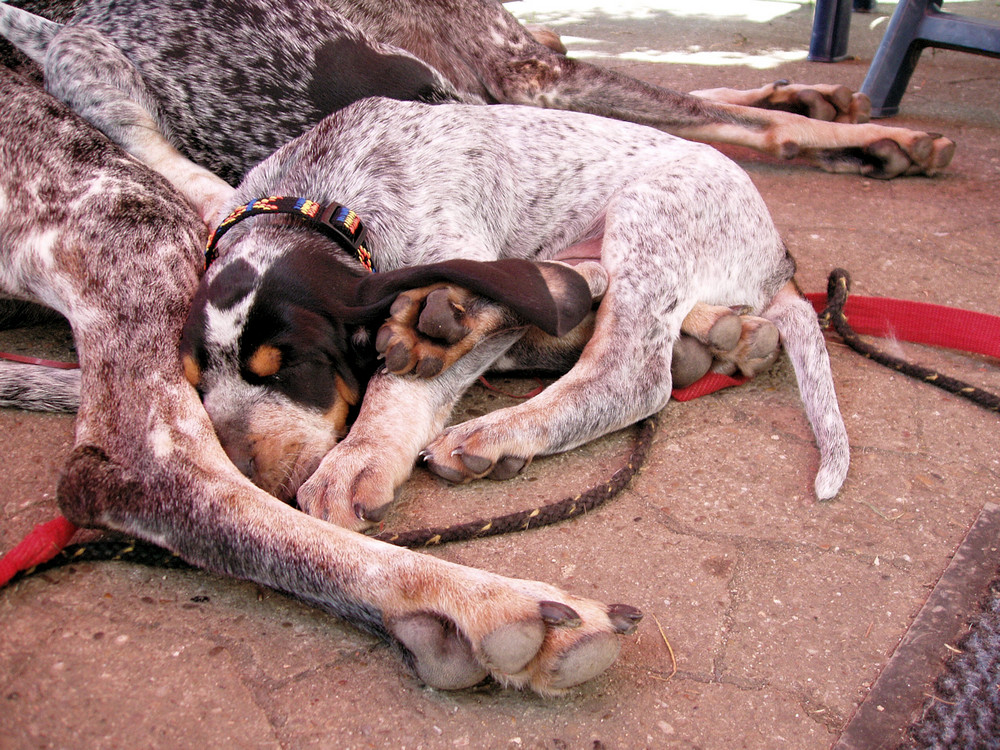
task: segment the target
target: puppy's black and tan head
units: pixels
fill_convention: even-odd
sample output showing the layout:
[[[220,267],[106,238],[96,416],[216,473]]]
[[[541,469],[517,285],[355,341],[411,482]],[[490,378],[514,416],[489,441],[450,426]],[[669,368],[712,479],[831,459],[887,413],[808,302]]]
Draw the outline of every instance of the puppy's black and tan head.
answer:
[[[360,273],[329,251],[324,240],[309,238],[263,264],[255,264],[252,253],[231,260],[203,280],[196,295],[182,337],[181,356],[186,378],[198,389],[221,442],[233,462],[259,486],[282,499],[291,500],[299,485],[313,472],[321,459],[344,433],[351,410],[360,400],[363,388],[376,364],[368,328],[340,303],[353,298]]]
[[[373,335],[400,291],[447,281],[506,305],[522,320],[558,337],[575,327],[591,309],[592,292],[585,277],[563,265],[510,259],[486,262],[454,260],[369,274],[319,233],[272,224],[236,235],[224,257],[209,269],[197,292],[181,340],[181,360],[187,380],[197,388],[222,445],[235,464],[261,488],[288,502],[346,430],[348,421],[378,363]]]

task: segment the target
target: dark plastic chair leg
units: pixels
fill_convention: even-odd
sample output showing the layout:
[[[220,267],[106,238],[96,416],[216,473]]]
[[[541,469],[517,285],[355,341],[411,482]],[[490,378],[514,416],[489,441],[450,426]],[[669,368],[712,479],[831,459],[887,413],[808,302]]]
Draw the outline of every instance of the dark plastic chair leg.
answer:
[[[808,57],[809,61],[828,62],[836,62],[846,58],[853,0],[816,0]]]
[[[893,14],[861,88],[872,99],[872,117],[887,117],[898,113],[900,102],[923,49],[928,46],[939,47],[996,57],[1000,57],[1000,25],[941,12],[941,0],[902,0]]]

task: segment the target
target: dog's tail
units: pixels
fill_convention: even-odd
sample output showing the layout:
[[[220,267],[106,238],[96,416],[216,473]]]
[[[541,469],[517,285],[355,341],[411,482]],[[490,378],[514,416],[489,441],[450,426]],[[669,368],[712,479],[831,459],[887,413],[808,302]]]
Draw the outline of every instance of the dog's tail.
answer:
[[[774,322],[780,334],[785,349],[793,366],[808,419],[812,427],[820,453],[820,463],[815,482],[816,495],[822,500],[831,499],[837,494],[846,477],[850,460],[848,438],[836,397],[828,352],[815,312],[810,303],[801,296],[793,281],[789,281],[776,296],[762,316]]]
[[[44,65],[46,51],[51,41],[62,27],[61,25],[8,4],[0,0],[0,34],[19,50],[39,65]]]
[[[56,369],[44,366],[0,361],[0,407],[9,407],[34,411],[75,412],[79,408],[80,392],[80,371],[76,369]]]

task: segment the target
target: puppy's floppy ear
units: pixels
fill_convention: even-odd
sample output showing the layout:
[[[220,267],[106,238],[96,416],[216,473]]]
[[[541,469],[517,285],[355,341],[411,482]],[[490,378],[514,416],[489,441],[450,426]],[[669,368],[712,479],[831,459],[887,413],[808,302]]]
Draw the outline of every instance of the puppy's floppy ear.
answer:
[[[559,263],[547,263],[543,266],[536,262],[520,259],[505,259],[493,261],[478,261],[459,259],[368,275],[360,280],[356,293],[356,304],[367,309],[388,307],[400,292],[441,282],[449,282],[508,307],[526,322],[553,336],[563,336],[580,323],[592,308],[592,297],[587,281],[570,267]]]

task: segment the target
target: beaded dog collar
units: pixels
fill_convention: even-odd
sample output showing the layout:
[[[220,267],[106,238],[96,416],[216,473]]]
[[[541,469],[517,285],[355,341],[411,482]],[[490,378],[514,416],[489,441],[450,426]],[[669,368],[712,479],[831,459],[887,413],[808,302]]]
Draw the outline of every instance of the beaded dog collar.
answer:
[[[272,196],[250,202],[237,208],[224,219],[209,238],[206,249],[206,267],[218,258],[217,241],[235,224],[252,216],[271,213],[281,213],[300,217],[323,233],[343,248],[354,255],[369,272],[374,272],[371,255],[365,246],[366,229],[357,215],[346,207],[333,203],[327,206],[305,198],[280,196]]]

